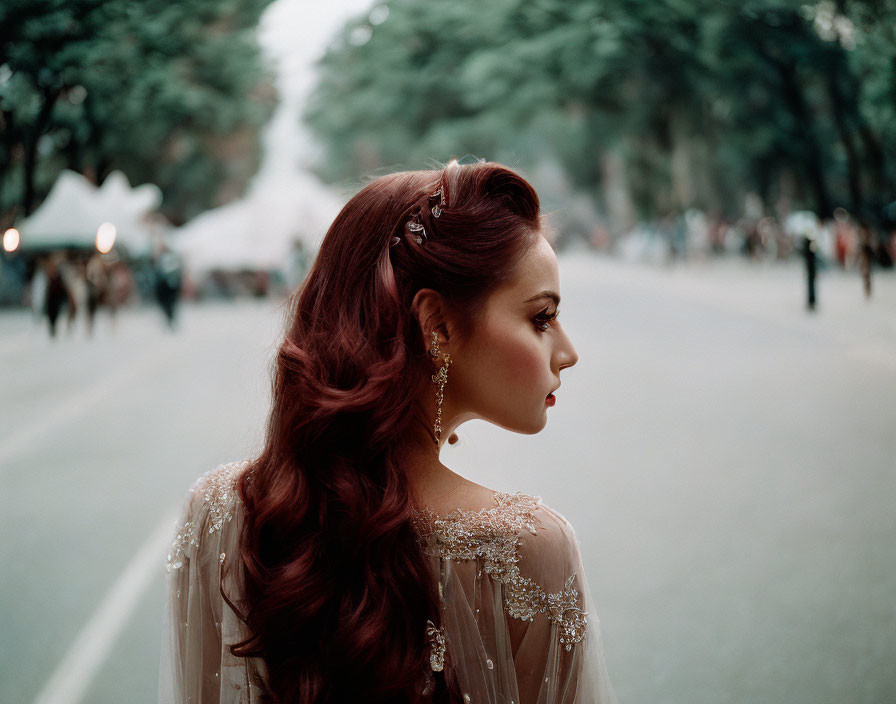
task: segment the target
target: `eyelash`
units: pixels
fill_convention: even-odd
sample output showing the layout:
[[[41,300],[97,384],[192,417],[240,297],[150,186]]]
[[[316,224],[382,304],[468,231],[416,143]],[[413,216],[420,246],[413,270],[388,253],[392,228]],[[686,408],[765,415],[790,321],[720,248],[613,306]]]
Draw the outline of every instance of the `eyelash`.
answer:
[[[559,309],[553,313],[548,315],[546,309],[535,317],[533,321],[535,324],[537,330],[541,332],[545,332],[548,330],[550,322],[557,318],[559,314]]]

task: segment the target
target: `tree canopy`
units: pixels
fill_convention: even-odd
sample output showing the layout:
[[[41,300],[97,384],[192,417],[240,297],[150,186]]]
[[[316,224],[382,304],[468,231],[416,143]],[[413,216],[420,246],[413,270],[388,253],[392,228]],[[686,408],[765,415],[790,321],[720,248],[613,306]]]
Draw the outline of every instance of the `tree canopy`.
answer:
[[[467,0],[436,4],[418,0],[390,0],[349,23],[322,59],[320,79],[304,119],[327,146],[318,171],[328,180],[394,166],[420,167],[434,159],[469,153],[529,167],[548,160],[559,163],[572,184],[606,211],[610,206],[614,163],[622,164],[622,182],[633,212],[643,217],[694,206],[737,217],[747,192],[759,193],[767,207],[811,208],[826,217],[839,205],[873,219],[896,195],[896,6],[886,0],[844,0],[809,3],[784,0],[663,0],[647,3],[636,0],[494,0],[485,4]]]
[[[240,192],[257,166],[258,130],[269,116],[276,98],[271,78],[263,65],[253,30],[269,0],[184,0],[175,4],[161,0],[5,0],[0,6],[0,215],[6,220],[32,212],[63,168],[75,169],[99,183],[114,169],[122,169],[133,183],[154,182],[164,190],[163,211],[177,223]]]

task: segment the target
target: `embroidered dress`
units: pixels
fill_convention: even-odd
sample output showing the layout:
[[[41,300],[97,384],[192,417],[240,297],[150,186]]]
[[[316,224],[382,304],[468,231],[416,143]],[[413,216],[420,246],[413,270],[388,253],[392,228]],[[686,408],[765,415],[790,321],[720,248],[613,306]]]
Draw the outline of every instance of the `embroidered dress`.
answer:
[[[597,615],[592,601],[573,528],[562,515],[528,494],[493,492],[493,505],[474,511],[456,509],[441,516],[429,507],[416,511],[413,525],[438,581],[441,605],[441,624],[421,624],[430,643],[432,672],[452,666],[466,702],[482,704],[616,704],[606,669]],[[226,646],[246,637],[245,627],[221,596],[219,582],[235,604],[241,598],[237,554],[243,509],[233,485],[248,461],[222,465],[204,475],[194,485],[168,555],[168,622],[162,650],[159,702],[168,704],[250,703],[265,702],[265,667],[261,659],[233,657]],[[421,692],[431,686],[430,671],[422,679]]]

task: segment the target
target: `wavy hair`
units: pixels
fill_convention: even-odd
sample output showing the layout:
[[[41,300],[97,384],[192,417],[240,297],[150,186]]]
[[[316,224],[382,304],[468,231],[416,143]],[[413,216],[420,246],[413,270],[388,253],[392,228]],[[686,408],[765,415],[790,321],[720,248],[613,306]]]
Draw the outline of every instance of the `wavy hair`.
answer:
[[[533,243],[541,224],[537,194],[523,178],[501,165],[485,162],[463,165],[453,161],[443,170],[400,172],[376,178],[348,201],[328,230],[310,272],[290,300],[287,328],[274,364],[273,395],[263,450],[241,477],[237,489],[247,511],[239,549],[246,591],[239,608],[251,636],[229,647],[235,656],[260,656],[267,666],[269,692],[277,703],[454,701],[457,695],[448,658],[445,673],[436,673],[436,692],[426,697],[416,694],[423,672],[429,669],[426,621],[440,622],[436,579],[413,529],[411,488],[397,451],[411,429],[414,400],[431,388],[432,361],[427,357],[423,333],[410,307],[416,292],[424,287],[439,291],[458,321],[460,338],[472,334],[487,296],[510,278],[519,259]],[[404,227],[414,215],[425,228],[428,240],[419,245]],[[448,203],[438,219],[430,211],[432,193],[441,186]],[[403,240],[390,247],[394,235]]]

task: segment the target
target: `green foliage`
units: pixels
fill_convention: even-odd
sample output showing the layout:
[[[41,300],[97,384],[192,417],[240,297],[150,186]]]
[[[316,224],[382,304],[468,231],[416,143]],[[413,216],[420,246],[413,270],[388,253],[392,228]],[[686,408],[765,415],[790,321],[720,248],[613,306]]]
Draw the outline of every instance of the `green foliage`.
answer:
[[[258,128],[269,118],[275,94],[253,35],[260,15],[270,0],[190,0],[174,3],[152,0],[4,0],[0,12],[0,213],[30,212],[62,168],[76,169],[100,181],[113,169],[123,169],[134,183],[154,181],[165,194],[163,209],[178,222],[218,202],[220,192],[240,191],[256,167]]]
[[[349,23],[321,61],[321,78],[304,119],[328,147],[319,173],[332,180],[384,168],[418,166],[469,152],[530,168],[543,161],[559,162],[574,185],[605,206],[609,189],[604,162],[609,154],[623,160],[626,191],[636,210],[647,216],[693,205],[738,216],[746,192],[759,192],[768,206],[808,207],[827,215],[838,205],[872,216],[896,196],[896,8],[881,0],[804,3],[787,0],[659,0],[609,0],[573,2],[566,0],[457,0],[452,3],[393,0],[382,23],[383,5]]]

